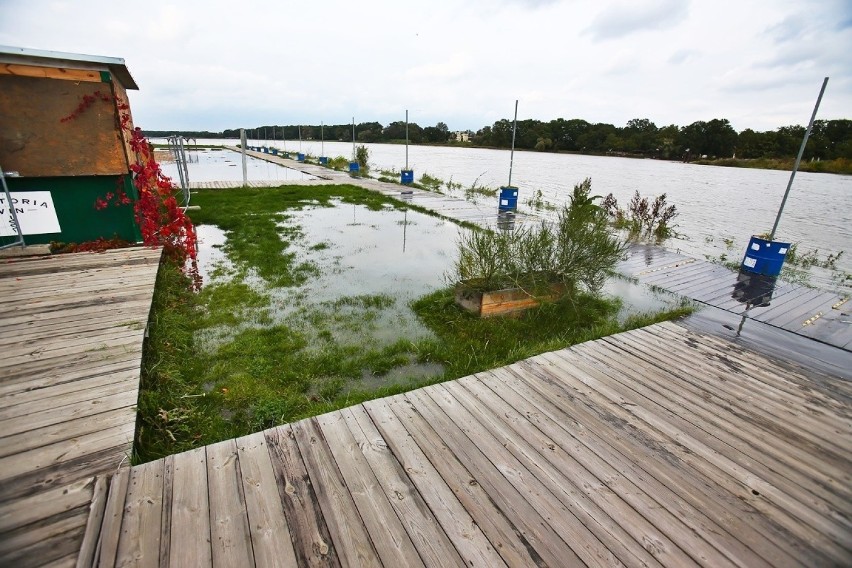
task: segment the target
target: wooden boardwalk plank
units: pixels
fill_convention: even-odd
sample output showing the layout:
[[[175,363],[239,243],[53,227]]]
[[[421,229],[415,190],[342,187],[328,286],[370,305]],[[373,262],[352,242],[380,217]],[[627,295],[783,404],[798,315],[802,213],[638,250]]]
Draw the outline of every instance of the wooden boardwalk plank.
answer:
[[[116,566],[155,567],[159,566],[160,539],[161,535],[163,478],[164,464],[163,459],[133,467],[130,473],[122,522],[115,563]]]
[[[374,426],[379,437],[373,444],[379,448],[386,447],[403,469],[405,476],[401,478],[404,482],[409,481],[421,496],[443,531],[459,553],[467,566],[505,566],[504,557],[522,559],[512,551],[505,551],[507,555],[501,556],[505,548],[499,540],[496,549],[482,531],[489,525],[476,522],[470,508],[465,506],[466,494],[457,495],[397,418],[385,399],[363,404],[366,416],[353,409],[353,414],[366,434],[371,431],[370,425]]]
[[[206,446],[206,460],[209,497],[210,531],[212,550],[212,565],[221,567],[240,566],[251,567],[255,566],[248,523],[247,514],[236,445],[234,439]]]
[[[381,566],[380,560],[373,542],[362,521],[342,476],[332,457],[326,441],[314,419],[306,419],[292,425],[292,430],[314,489],[331,537],[342,563],[348,565]]]
[[[342,409],[340,412],[352,436],[377,479],[394,510],[424,562],[428,566],[462,566],[466,564],[416,488],[397,459],[389,451],[388,445],[376,428],[363,406],[359,406]],[[477,553],[475,562],[471,559],[472,565],[480,565],[479,558],[483,559],[482,565],[498,565],[502,562],[497,556],[486,558]]]
[[[257,433],[236,440],[251,535],[254,558],[258,566],[269,567],[286,567],[296,565],[296,558],[284,509],[277,491],[275,476],[263,433]]]
[[[160,565],[178,567],[193,564],[208,566],[212,564],[212,552],[208,488],[207,459],[204,447],[178,454],[172,457],[172,479],[171,483],[172,495],[171,503],[167,504],[170,510],[169,545],[169,558],[160,560]]]
[[[707,440],[688,434],[670,422],[675,416],[670,413],[656,413],[636,401],[623,398],[624,390],[617,388],[608,378],[574,374],[582,384],[594,389],[594,397],[601,404],[615,404],[624,409],[624,417],[636,428],[647,431],[651,428],[662,434],[663,446],[682,460],[717,483],[731,488],[736,494],[744,495],[752,494],[751,504],[769,514],[779,524],[808,542],[821,543],[825,549],[836,551],[836,544],[832,546],[830,535],[838,537],[838,526],[804,505],[797,499],[784,493],[764,478],[740,466],[727,455],[708,446]],[[552,362],[564,371],[571,365],[575,369],[580,362],[569,352],[563,351],[541,356],[546,360]],[[611,371],[605,369],[603,374],[608,375]]]
[[[341,566],[309,475],[295,441],[291,426],[287,425],[265,431],[264,435],[276,479],[278,494],[284,508],[298,566]]]
[[[396,513],[388,500],[388,495],[383,491],[340,412],[318,416],[316,421],[328,445],[332,456],[344,480],[363,523],[373,542],[382,564],[387,565],[423,566],[423,561]]]

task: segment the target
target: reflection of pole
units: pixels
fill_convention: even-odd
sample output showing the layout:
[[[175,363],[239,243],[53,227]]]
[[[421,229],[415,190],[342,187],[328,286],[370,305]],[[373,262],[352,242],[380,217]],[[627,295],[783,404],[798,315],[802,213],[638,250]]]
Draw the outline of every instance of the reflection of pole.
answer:
[[[244,128],[240,130],[241,143],[242,165],[243,187],[247,187],[247,169],[246,146],[246,132]]]
[[[403,252],[405,252],[406,248],[407,226],[407,209],[405,209],[404,214],[404,221],[403,228],[404,226],[403,243]]]
[[[511,188],[511,183],[513,164],[513,156],[515,144],[516,131],[517,123],[517,116],[518,100],[516,100],[514,118],[512,140],[511,150],[510,157],[510,164],[509,177],[507,186]]]
[[[746,304],[746,308],[742,315],[742,317],[735,336],[739,337],[743,328],[745,322],[748,316],[748,313],[751,307],[751,304]]]
[[[814,121],[829,78],[825,77],[808,126],[801,145],[780,207],[774,224],[768,240],[773,241],[788,196],[796,173],[800,164],[800,162],[813,126]]]
[[[405,157],[405,169],[408,170],[408,155],[409,157],[408,150],[409,139],[408,116],[408,110],[406,110],[406,115],[405,132],[406,136]]]

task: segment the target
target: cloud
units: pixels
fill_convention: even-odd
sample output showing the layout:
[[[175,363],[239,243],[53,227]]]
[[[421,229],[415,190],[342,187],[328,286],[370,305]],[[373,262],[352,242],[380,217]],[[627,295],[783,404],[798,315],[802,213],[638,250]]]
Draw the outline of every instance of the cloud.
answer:
[[[609,6],[595,17],[590,26],[584,31],[597,41],[624,37],[638,32],[670,29],[686,19],[689,9],[689,2],[681,0],[656,0],[644,3],[614,4]]]
[[[679,49],[669,57],[668,62],[675,65],[678,65],[692,61],[698,58],[702,54],[698,50],[690,49]]]

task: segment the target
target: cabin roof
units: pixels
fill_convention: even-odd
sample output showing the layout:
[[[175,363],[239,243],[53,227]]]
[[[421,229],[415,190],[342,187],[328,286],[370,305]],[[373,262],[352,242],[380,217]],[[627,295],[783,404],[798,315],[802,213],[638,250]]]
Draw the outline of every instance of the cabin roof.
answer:
[[[126,89],[139,90],[137,85],[126,66],[123,58],[101,56],[6,46],[0,46],[0,64],[23,64],[46,67],[66,67],[82,69],[103,70],[109,71]]]

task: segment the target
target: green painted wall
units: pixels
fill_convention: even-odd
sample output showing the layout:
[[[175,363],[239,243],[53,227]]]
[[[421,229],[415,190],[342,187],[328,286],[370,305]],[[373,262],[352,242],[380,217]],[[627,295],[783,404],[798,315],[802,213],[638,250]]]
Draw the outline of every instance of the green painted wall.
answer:
[[[96,200],[105,196],[109,192],[115,192],[118,180],[124,178],[124,190],[131,199],[135,201],[138,195],[130,175],[123,176],[96,176],[50,177],[33,178],[29,177],[11,178],[6,179],[10,191],[50,191],[62,232],[56,233],[33,235],[23,235],[27,244],[46,244],[54,241],[79,243],[94,240],[100,237],[109,239],[117,236],[122,239],[132,242],[141,242],[141,235],[134,219],[133,205],[110,206],[99,211],[95,207]]]

